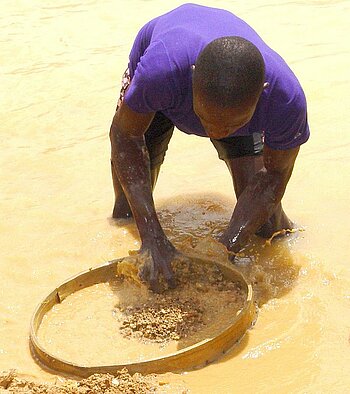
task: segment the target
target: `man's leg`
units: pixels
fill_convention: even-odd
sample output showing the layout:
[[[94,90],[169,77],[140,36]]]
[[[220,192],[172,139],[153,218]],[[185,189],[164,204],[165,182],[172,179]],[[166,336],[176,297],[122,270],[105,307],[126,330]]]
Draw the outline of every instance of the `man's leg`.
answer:
[[[156,113],[156,114],[149,128],[145,134],[145,141],[148,151],[150,159],[150,166],[152,190],[154,189],[160,170],[161,164],[162,164],[173,132],[174,126],[170,120],[161,113]],[[112,164],[113,183],[115,195],[115,203],[112,216],[115,218],[128,218],[132,216],[132,213],[129,204],[122,188],[114,171],[113,165]]]
[[[212,140],[212,142],[218,152],[219,158],[224,160],[230,172],[237,200],[254,175],[264,167],[262,153],[263,146],[260,135],[255,132],[253,136],[235,137],[231,137],[220,140]],[[276,208],[274,213],[267,222],[257,231],[257,235],[261,236],[268,239],[273,233],[282,229],[288,229],[292,228],[292,223],[285,214],[280,203]]]

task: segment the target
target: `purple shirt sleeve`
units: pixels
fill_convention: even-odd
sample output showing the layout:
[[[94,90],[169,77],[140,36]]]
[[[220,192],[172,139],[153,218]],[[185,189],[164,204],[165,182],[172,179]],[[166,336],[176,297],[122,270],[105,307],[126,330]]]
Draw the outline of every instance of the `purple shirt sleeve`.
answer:
[[[167,53],[163,43],[159,41],[150,45],[138,62],[135,70],[131,70],[132,79],[130,86],[127,91],[125,96],[125,100],[128,106],[136,112],[145,113],[160,111],[175,107],[176,91],[176,86],[173,80],[173,74]]]
[[[307,119],[307,107],[304,93],[299,83],[292,73],[293,77],[289,82],[288,79],[277,82],[275,87],[269,98],[268,107],[267,126],[265,130],[265,142],[270,148],[278,150],[285,150],[297,147],[304,143],[308,140],[310,134]]]

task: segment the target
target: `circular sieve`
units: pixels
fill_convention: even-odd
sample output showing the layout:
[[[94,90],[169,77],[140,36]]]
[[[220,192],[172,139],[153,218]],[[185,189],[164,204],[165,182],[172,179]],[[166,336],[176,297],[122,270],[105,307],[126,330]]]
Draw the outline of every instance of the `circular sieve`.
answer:
[[[127,368],[130,373],[140,372],[144,374],[151,373],[161,373],[187,370],[203,366],[213,361],[226,352],[241,339],[254,322],[256,318],[256,309],[253,298],[253,290],[242,274],[233,267],[222,263],[195,257],[188,256],[194,261],[210,265],[214,264],[219,268],[226,279],[230,281],[239,281],[246,296],[244,306],[232,320],[230,324],[221,331],[217,336],[203,340],[195,344],[161,357],[120,364],[92,366],[80,365],[58,357],[45,350],[38,338],[38,332],[44,316],[55,305],[60,303],[68,296],[77,291],[96,284],[107,281],[117,274],[117,265],[125,259],[123,258],[111,261],[95,268],[91,268],[69,279],[60,285],[45,298],[37,307],[32,317],[30,329],[30,345],[32,353],[38,361],[53,370],[82,377],[87,377],[95,373],[115,373],[123,368]]]

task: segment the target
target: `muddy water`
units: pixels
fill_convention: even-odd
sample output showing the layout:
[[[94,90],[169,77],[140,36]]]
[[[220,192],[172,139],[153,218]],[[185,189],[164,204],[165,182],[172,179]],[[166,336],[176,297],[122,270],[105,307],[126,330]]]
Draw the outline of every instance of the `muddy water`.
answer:
[[[241,311],[248,295],[239,288],[237,283],[223,281],[223,277],[218,280],[221,271],[210,271],[200,269],[202,275],[185,275],[178,287],[167,291],[160,296],[155,294],[132,280],[127,280],[113,277],[108,281],[91,286],[70,295],[54,307],[45,315],[38,331],[38,339],[47,351],[56,356],[80,365],[90,366],[117,365],[166,356],[202,341],[214,338],[230,326],[235,318]],[[153,328],[155,314],[159,316],[162,311],[162,318],[158,320],[157,329]],[[135,325],[132,330],[129,324],[125,325],[128,321]],[[151,312],[154,318],[148,317]],[[153,308],[153,314],[148,308]],[[175,327],[169,323],[175,322]],[[207,280],[210,274],[211,279]]]
[[[45,317],[39,331],[38,336],[45,349],[56,356],[81,365],[108,365],[128,363],[167,355],[177,350],[176,341],[172,341],[163,346],[158,343],[144,343],[139,340],[125,337],[120,331],[121,324],[118,317],[122,318],[121,312],[116,316],[116,304],[120,302],[120,295],[115,292],[108,283],[101,283],[75,293],[53,308]],[[119,293],[125,294],[122,288]],[[90,334],[93,333],[93,341]]]
[[[17,1],[2,0],[0,21],[1,84],[0,225],[0,268],[2,283],[0,289],[0,369],[16,368],[27,376],[51,381],[55,378],[34,363],[28,349],[28,325],[34,307],[57,284],[79,271],[125,254],[140,245],[133,225],[118,226],[109,220],[113,201],[109,164],[108,130],[119,89],[119,79],[127,61],[127,55],[136,31],[148,19],[175,6],[181,2],[141,1]],[[209,4],[230,9],[252,24],[271,45],[285,57],[303,84],[309,103],[309,117],[313,138],[302,148],[284,200],[287,213],[305,230],[297,238],[265,248],[257,244],[250,260],[240,261],[240,268],[255,281],[261,295],[261,310],[256,326],[235,350],[213,365],[179,376],[194,393],[269,392],[344,393],[350,385],[350,285],[348,238],[350,227],[348,217],[350,178],[348,116],[349,67],[348,36],[349,2],[316,0],[267,2],[253,1],[214,1]],[[155,197],[165,227],[179,245],[188,241],[188,237],[202,237],[224,226],[234,203],[229,175],[208,141],[176,132],[157,186]]]

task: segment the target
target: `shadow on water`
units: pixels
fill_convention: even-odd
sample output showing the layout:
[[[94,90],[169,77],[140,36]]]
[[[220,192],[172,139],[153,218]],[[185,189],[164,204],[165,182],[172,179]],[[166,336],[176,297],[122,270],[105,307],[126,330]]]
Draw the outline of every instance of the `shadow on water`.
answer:
[[[179,250],[184,251],[192,250],[205,254],[209,238],[218,236],[228,224],[234,204],[232,200],[227,199],[215,194],[209,194],[205,196],[201,195],[180,196],[164,201],[157,205],[158,216],[164,230],[168,237]],[[271,245],[266,245],[266,241],[256,236],[246,251],[244,257],[238,258],[234,263],[236,268],[246,277],[253,287],[256,303],[260,307],[271,299],[283,297],[295,286],[299,273],[300,267],[296,262],[290,247],[295,238],[288,237],[274,241]],[[230,358],[242,352],[248,343],[250,334],[248,333],[243,339],[230,353]],[[133,221],[124,221],[117,224],[125,226],[131,235],[138,239],[137,229]],[[178,350],[195,343],[188,338],[178,342]],[[227,256],[222,256],[222,250],[216,254],[211,253],[211,259],[227,260]],[[208,339],[208,333],[204,333],[200,340]]]

